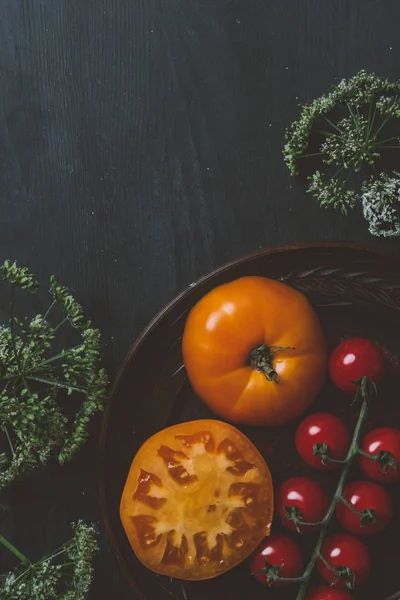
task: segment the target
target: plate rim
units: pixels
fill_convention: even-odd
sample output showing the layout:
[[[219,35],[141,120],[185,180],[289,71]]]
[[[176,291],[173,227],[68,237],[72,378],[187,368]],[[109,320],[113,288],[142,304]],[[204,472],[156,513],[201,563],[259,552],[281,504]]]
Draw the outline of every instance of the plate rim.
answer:
[[[118,391],[125,372],[143,342],[161,319],[195,287],[216,276],[236,266],[257,258],[281,254],[289,251],[313,249],[339,249],[366,253],[379,260],[391,262],[400,266],[400,255],[394,250],[363,243],[353,242],[312,241],[278,245],[267,246],[252,252],[247,253],[223,263],[219,266],[207,272],[172,297],[167,303],[162,306],[139,333],[129,348],[116,373],[108,393],[106,407],[103,414],[99,433],[97,457],[97,485],[101,515],[106,535],[118,564],[125,577],[126,582],[136,595],[139,600],[147,600],[139,588],[131,572],[126,566],[120,554],[118,546],[110,521],[105,487],[104,468],[106,449],[106,440],[109,418],[113,399]]]

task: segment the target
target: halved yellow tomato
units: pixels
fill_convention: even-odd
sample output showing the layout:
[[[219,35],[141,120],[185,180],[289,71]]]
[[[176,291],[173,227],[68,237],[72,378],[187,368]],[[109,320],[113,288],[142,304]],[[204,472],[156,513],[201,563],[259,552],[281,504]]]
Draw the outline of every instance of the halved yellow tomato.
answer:
[[[134,458],[127,478],[120,505],[121,520],[132,549],[143,564],[154,572],[186,580],[200,580],[214,577],[232,568],[247,558],[265,536],[269,535],[273,512],[273,493],[270,471],[261,454],[245,435],[231,425],[215,420],[197,420],[172,426],[155,434],[142,445]]]

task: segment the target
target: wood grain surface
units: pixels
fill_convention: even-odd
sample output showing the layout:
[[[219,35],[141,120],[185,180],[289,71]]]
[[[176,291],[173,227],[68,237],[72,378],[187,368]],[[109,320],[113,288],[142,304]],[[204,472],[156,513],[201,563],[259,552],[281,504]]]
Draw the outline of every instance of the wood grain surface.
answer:
[[[299,104],[327,91],[332,83],[363,69],[394,78],[400,77],[399,0],[31,0],[0,0],[0,246],[2,259],[10,256],[36,273],[43,282],[54,272],[62,283],[71,287],[104,335],[104,355],[111,377],[137,334],[160,307],[190,282],[223,262],[264,246],[303,240],[350,240],[377,243],[368,233],[358,210],[346,217],[332,211],[321,210],[306,192],[304,185],[290,177],[281,155],[285,127],[299,116]],[[81,516],[100,522],[96,483],[97,418],[90,441],[78,458],[65,468],[51,467],[12,489],[5,500],[13,509],[4,526],[4,534],[32,558],[49,550],[67,535],[69,522]],[[124,600],[132,597],[103,535],[91,599],[114,598]],[[1,567],[9,567],[9,557],[1,552]],[[396,241],[384,247],[398,248]]]

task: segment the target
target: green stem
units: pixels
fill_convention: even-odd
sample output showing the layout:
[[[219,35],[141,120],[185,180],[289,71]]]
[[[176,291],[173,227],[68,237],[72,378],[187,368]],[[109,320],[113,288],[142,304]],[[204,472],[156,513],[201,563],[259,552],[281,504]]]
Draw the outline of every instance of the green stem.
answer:
[[[293,521],[295,525],[299,527],[303,526],[308,527],[319,527],[321,524],[322,526],[323,521],[310,522],[306,522],[300,519],[296,518],[292,518]]]
[[[366,452],[360,449],[358,449],[358,454],[360,454],[360,455],[370,459],[372,461],[377,462],[378,460],[378,459],[377,455],[374,455]]]
[[[9,322],[11,339],[11,343],[13,348],[14,354],[18,369],[19,373],[21,372],[19,355],[16,348],[15,334],[14,323],[14,314],[15,292],[15,285],[11,285],[10,296],[10,301]]]
[[[348,103],[346,103],[348,109],[353,121],[353,123],[356,129],[359,129],[360,125],[360,121],[355,114],[352,109],[351,105]]]
[[[354,172],[350,171],[345,179],[342,184],[342,189],[344,188],[353,174],[353,173]]]
[[[347,461],[345,460],[334,459],[328,456],[323,459],[327,462],[329,462],[335,464],[343,465],[346,464]]]
[[[395,140],[399,140],[399,135],[392,137],[385,140],[383,140],[377,141],[377,144],[375,145],[379,145]]]
[[[318,558],[321,560],[328,569],[335,573],[336,572],[335,570],[329,562],[324,558],[322,554],[320,554]]]
[[[335,129],[341,134],[342,134],[342,132],[339,127],[338,127],[330,120],[325,116],[324,115],[325,120]]]
[[[367,118],[368,125],[366,129],[366,132],[365,141],[368,141],[370,138],[370,136],[375,118],[376,112],[376,103],[374,113],[372,120],[371,121],[372,106],[372,102],[370,102],[369,105],[368,116],[368,120]]]
[[[301,158],[307,158],[316,156],[320,156],[326,153],[322,152],[315,152],[317,153],[313,153],[303,154],[297,157],[300,159]]]
[[[39,566],[43,563],[49,560],[52,560],[63,554],[64,554],[68,551],[70,543],[68,541],[67,543],[56,550],[52,553],[47,555],[41,559],[36,563],[35,562],[35,566]]]
[[[30,396],[32,397],[32,393],[30,388],[24,375],[21,376],[23,384],[27,390]]]
[[[28,376],[32,373],[39,371],[43,367],[62,358],[64,358],[66,353],[79,348],[79,344],[63,352],[56,355],[37,364],[34,367],[23,372],[24,376]],[[3,379],[8,380],[15,378],[15,375],[8,375]]]
[[[54,300],[49,307],[43,317],[43,321],[44,319],[45,321],[48,316],[53,307],[57,304],[56,300]]]
[[[71,390],[87,394],[87,389],[76,386],[70,385],[66,382],[61,382],[31,375],[28,375],[27,379],[55,387],[64,389]]]
[[[373,137],[374,137],[375,140],[376,138],[385,125],[387,124],[391,117],[387,117],[382,121],[380,125],[376,130]]]
[[[36,365],[31,369],[25,372],[25,375],[28,375],[33,372],[37,372],[39,370],[43,367],[64,357],[66,353],[59,353],[59,354],[47,359]],[[75,347],[75,348],[71,348],[73,349],[77,348],[78,346]]]
[[[30,565],[32,564],[30,560],[24,555],[7,540],[2,536],[0,534],[0,543],[18,558],[22,563],[26,565]]]
[[[343,171],[345,167],[343,166],[341,166],[336,172],[333,176],[333,179],[337,177],[341,172],[342,171]]]
[[[7,547],[15,554],[15,551],[19,553],[15,555],[23,562],[23,563],[27,565],[27,569],[18,575],[18,576],[14,581],[14,585],[19,581],[23,581],[23,580],[29,572],[32,567],[38,567],[42,564],[48,560],[52,560],[63,554],[68,550],[69,546],[69,542],[68,542],[62,546],[52,554],[48,554],[36,563],[32,564],[30,560],[29,560],[22,554],[13,546],[10,548],[11,544],[2,538],[6,543]],[[26,560],[22,560],[23,557]],[[73,562],[69,564],[74,564]],[[64,565],[61,566],[64,567]]]
[[[56,331],[69,320],[69,319],[70,318],[66,317],[54,328],[54,332],[58,332]]]
[[[15,452],[10,436],[6,426],[3,429],[4,432],[11,450],[12,456],[15,457]]]
[[[346,506],[355,514],[361,519],[362,519],[362,513],[358,511],[355,507],[342,496],[340,499],[340,502],[344,504]]]
[[[276,383],[280,383],[280,378],[272,364],[272,360],[275,354],[282,351],[293,350],[294,348],[290,346],[285,347],[277,346],[269,346],[262,344],[251,351],[248,361],[247,363],[263,374],[268,381],[272,381]]]
[[[309,581],[318,558],[320,557],[322,546],[326,536],[330,522],[335,512],[337,503],[342,499],[344,486],[350,469],[354,459],[359,453],[359,440],[363,424],[367,415],[369,394],[368,389],[369,379],[363,378],[360,383],[357,395],[361,394],[363,399],[360,411],[350,447],[340,476],[336,490],[323,520],[317,542],[309,562],[303,574],[301,584],[295,600],[303,600],[306,594]]]
[[[288,578],[284,577],[274,576],[274,577],[270,579],[277,582],[294,583],[303,583],[304,581],[304,576],[293,578]]]
[[[303,521],[300,519],[295,518],[297,517],[292,517],[291,521],[292,520],[296,529],[300,534],[301,532],[300,527],[319,527],[322,525],[322,521],[315,521],[312,523],[308,523],[307,521]]]

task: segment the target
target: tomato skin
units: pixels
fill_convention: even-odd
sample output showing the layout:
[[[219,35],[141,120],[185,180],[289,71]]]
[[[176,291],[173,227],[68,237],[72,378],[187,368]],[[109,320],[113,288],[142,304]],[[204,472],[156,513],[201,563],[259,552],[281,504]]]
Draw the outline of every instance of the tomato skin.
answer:
[[[363,376],[367,377],[376,383],[380,381],[383,375],[384,367],[383,357],[377,346],[368,340],[361,338],[350,338],[345,340],[335,348],[330,357],[329,362],[329,371],[330,377],[334,384],[341,390],[348,393],[355,393],[357,390],[357,384],[353,382],[359,381]]]
[[[295,444],[298,453],[305,462],[314,468],[320,470],[328,470],[337,468],[341,465],[327,462],[325,465],[319,456],[313,455],[313,448],[316,443],[326,443],[330,451],[329,456],[334,459],[339,460],[343,460],[346,456],[351,442],[349,433],[344,423],[337,417],[329,413],[314,413],[305,418],[298,426],[295,436]]]
[[[346,566],[352,570],[354,575],[354,587],[359,587],[367,578],[369,574],[371,562],[369,552],[365,544],[353,536],[345,533],[340,533],[329,536],[325,540],[322,547],[322,555],[333,568],[338,568]],[[317,564],[317,569],[324,580],[333,587],[342,589],[346,589],[346,582],[344,578],[339,578],[333,583],[335,575],[319,558]]]
[[[397,470],[389,464],[385,472],[381,471],[381,463],[372,461],[368,457],[360,456],[359,461],[360,467],[364,474],[375,481],[386,483],[394,483],[400,481],[400,430],[388,427],[383,427],[372,430],[365,435],[361,442],[360,446],[361,450],[369,454],[375,455],[379,452],[389,451],[397,463]]]
[[[184,580],[198,580],[209,579],[227,571],[245,560],[270,532],[273,513],[273,493],[271,476],[267,465],[258,450],[243,433],[227,423],[208,419],[180,423],[159,431],[145,441],[134,456],[125,484],[120,503],[120,518],[128,540],[138,559],[148,568],[154,572]]]
[[[388,525],[393,513],[393,507],[391,498],[387,491],[380,485],[367,480],[361,480],[347,484],[343,491],[343,497],[360,512],[368,508],[375,511],[376,522],[367,524],[361,526],[361,518],[342,502],[339,503],[336,508],[336,514],[339,521],[343,528],[352,533],[362,536],[367,536],[381,531]]]
[[[348,592],[343,590],[332,588],[328,586],[320,586],[315,589],[308,595],[307,594],[306,600],[352,600],[352,595]]]
[[[191,310],[185,325],[182,346],[183,358],[189,380],[195,392],[217,415],[230,422],[251,425],[280,425],[297,417],[312,403],[325,381],[327,369],[327,351],[325,339],[314,309],[304,295],[290,287],[277,281],[262,277],[244,277],[215,288],[201,299]],[[260,368],[250,362],[251,353],[262,348],[269,348],[273,354],[270,363],[280,381],[269,381]]]
[[[278,489],[275,502],[275,507],[277,515],[284,527],[290,531],[296,532],[296,528],[295,523],[291,520],[285,520],[287,512],[285,506],[297,506],[301,512],[305,522],[316,522],[321,521],[324,517],[328,508],[329,500],[327,495],[319,484],[312,480],[304,477],[295,477],[289,479],[282,483]],[[301,533],[314,532],[319,526],[313,527],[299,525],[299,529]]]
[[[279,570],[279,576],[292,578],[299,577],[303,571],[303,561],[301,552],[297,543],[285,534],[275,533],[262,542],[258,548],[249,559],[248,563],[250,571],[260,583],[273,587],[280,587],[288,585],[288,583],[271,581],[267,582],[265,573],[255,573],[265,567],[265,559],[271,566],[278,566],[283,565]]]

